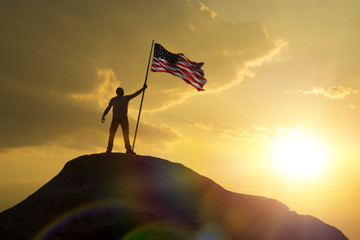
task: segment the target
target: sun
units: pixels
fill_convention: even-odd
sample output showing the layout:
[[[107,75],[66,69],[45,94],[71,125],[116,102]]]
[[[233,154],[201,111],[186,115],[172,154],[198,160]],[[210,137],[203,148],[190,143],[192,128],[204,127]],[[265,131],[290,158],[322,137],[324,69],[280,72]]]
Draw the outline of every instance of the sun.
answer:
[[[283,139],[275,143],[273,150],[274,167],[283,174],[292,179],[311,179],[315,177],[320,175],[326,167],[328,161],[328,157],[324,147],[320,143],[316,141],[311,139],[299,138],[291,138],[287,139]]]

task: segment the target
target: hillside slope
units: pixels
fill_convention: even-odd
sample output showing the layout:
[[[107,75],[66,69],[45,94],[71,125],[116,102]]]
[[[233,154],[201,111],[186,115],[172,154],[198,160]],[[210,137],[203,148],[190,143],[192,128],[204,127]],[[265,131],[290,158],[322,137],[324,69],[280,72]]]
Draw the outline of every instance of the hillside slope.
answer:
[[[56,240],[107,239],[209,239],[284,240],[346,240],[347,238],[336,228],[328,225],[311,216],[303,216],[289,210],[287,206],[275,200],[263,197],[235,193],[226,190],[211,180],[202,176],[180,164],[157,158],[146,156],[134,156],[116,153],[110,155],[102,154],[84,155],[68,162],[59,174],[37,191],[22,202],[0,214],[0,239],[52,239]]]

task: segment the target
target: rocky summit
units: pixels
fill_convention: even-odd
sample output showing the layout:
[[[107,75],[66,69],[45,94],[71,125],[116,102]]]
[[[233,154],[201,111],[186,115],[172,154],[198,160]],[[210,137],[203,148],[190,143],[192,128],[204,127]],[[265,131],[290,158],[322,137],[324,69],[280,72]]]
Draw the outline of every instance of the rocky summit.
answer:
[[[225,240],[230,239],[255,240],[348,240],[341,231],[311,216],[305,216],[289,210],[287,206],[273,199],[236,193],[226,190],[211,180],[180,164],[149,156],[128,155],[120,153],[111,154],[96,154],[82,156],[68,162],[59,174],[25,200],[0,214],[0,239],[69,240],[116,240],[120,239],[127,240],[143,239],[152,240],[163,239]]]

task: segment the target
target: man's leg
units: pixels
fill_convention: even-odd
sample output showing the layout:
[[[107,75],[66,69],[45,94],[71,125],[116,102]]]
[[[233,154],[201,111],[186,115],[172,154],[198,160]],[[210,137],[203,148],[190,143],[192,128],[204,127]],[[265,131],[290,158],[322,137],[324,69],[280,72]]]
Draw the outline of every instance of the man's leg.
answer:
[[[105,152],[110,153],[112,151],[114,138],[115,135],[120,122],[119,119],[112,119],[111,126],[110,125],[109,135],[107,151]]]
[[[125,147],[127,151],[128,152],[132,152],[130,143],[129,138],[129,124],[127,116],[126,118],[121,118],[120,124],[121,124],[123,135],[125,146]]]

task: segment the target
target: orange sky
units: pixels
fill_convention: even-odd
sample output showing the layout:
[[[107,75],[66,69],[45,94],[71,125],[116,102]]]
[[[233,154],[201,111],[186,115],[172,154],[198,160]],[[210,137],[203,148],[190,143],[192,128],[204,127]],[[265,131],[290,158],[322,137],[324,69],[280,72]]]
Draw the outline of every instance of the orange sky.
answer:
[[[171,52],[184,54],[193,61],[206,63],[203,68],[208,82],[205,86],[205,92],[198,92],[179,78],[163,73],[149,73],[148,83],[135,151],[139,154],[158,157],[181,163],[212,179],[229,190],[275,198],[301,214],[309,214],[339,228],[351,239],[360,238],[360,232],[357,226],[360,214],[359,109],[360,72],[358,66],[360,33],[358,29],[360,4],[356,1],[290,1],[280,0],[258,1],[234,0],[214,1],[175,0],[137,1],[63,1],[55,3],[42,0],[35,2],[2,2],[0,18],[1,29],[0,100],[2,114],[0,125],[0,193],[0,210],[10,207],[30,194],[57,174],[66,162],[80,155],[106,151],[110,115],[102,125],[101,116],[116,87],[123,86],[126,94],[135,93],[143,84],[152,39],[161,44]],[[319,158],[325,158],[310,177],[303,171],[294,172],[294,159],[308,159],[305,169],[312,170]],[[139,96],[129,105],[130,133],[132,139],[140,100]],[[120,132],[115,139],[114,151],[125,151]]]

